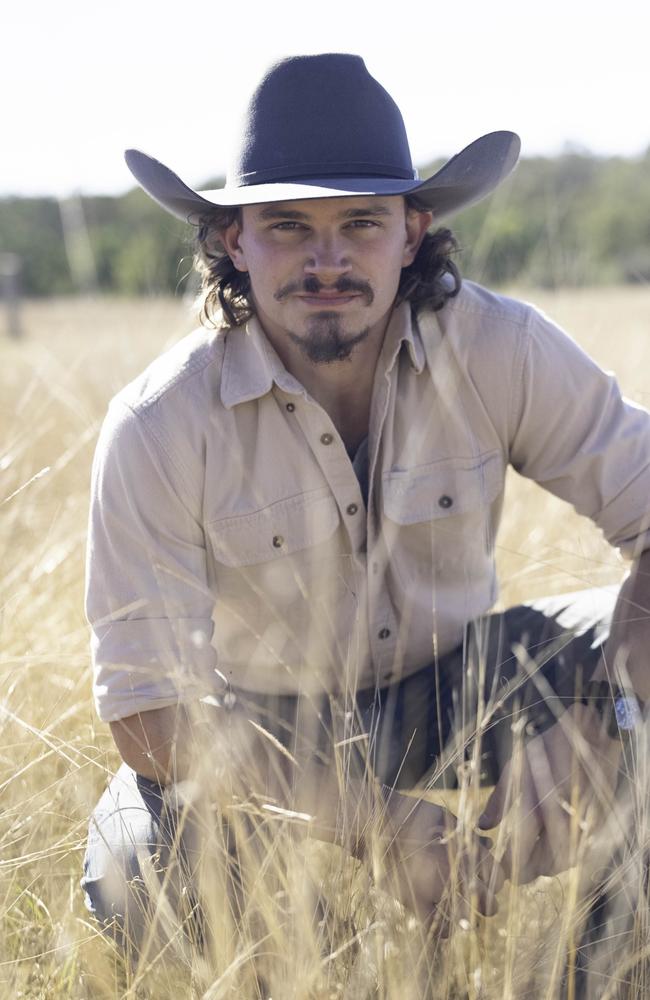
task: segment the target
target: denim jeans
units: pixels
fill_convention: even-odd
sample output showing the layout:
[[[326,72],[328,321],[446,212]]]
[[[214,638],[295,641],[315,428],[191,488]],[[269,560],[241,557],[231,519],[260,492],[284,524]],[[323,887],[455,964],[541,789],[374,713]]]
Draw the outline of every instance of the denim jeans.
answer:
[[[297,730],[310,734],[316,751],[328,757],[332,744],[351,732],[366,732],[368,753],[355,761],[361,769],[370,763],[379,781],[399,788],[412,787],[430,778],[452,784],[455,770],[469,750],[461,736],[474,730],[483,703],[493,707],[481,743],[481,778],[485,784],[494,782],[511,750],[513,709],[524,711],[532,731],[549,724],[561,708],[575,699],[577,675],[586,681],[596,667],[609,629],[617,588],[605,588],[545,599],[485,617],[467,630],[466,642],[428,667],[383,689],[358,691],[352,706],[325,699],[306,713],[295,698],[236,694],[275,737],[294,750]],[[172,791],[140,776],[123,764],[104,792],[91,818],[82,884],[88,908],[103,925],[126,935],[136,950],[151,912],[151,878],[162,880],[172,905],[192,910],[192,877],[202,850],[199,828],[186,813],[182,830],[178,821],[182,811]],[[446,749],[460,733],[460,748],[447,768],[442,766]],[[314,726],[297,725],[306,714]],[[230,854],[224,832],[225,858]]]

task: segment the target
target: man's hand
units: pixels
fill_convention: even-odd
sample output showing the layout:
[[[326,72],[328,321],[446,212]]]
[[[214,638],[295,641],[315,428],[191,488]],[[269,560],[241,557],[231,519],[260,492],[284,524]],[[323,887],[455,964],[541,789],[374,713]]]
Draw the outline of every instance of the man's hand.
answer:
[[[459,829],[456,817],[445,809],[433,803],[392,792],[387,802],[385,822],[380,842],[383,854],[379,862],[385,873],[386,888],[391,891],[422,920],[430,924],[435,923],[445,934],[451,911],[463,916],[475,909],[485,915],[493,915],[497,909],[495,897],[505,881],[503,871],[490,852],[490,841],[469,831],[463,832]]]
[[[581,837],[592,834],[611,808],[622,750],[621,743],[604,733],[602,721],[592,707],[577,702],[569,708],[552,727],[519,748],[505,767],[479,821],[480,829],[488,830],[498,825],[507,812],[509,821],[502,864],[508,879],[517,883],[528,882],[541,875],[549,875],[565,870],[577,862]]]

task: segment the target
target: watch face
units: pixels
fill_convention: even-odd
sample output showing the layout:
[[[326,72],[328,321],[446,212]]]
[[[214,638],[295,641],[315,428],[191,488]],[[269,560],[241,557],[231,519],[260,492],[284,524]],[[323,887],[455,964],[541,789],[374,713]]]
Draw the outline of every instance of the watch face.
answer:
[[[625,731],[630,731],[639,726],[642,720],[642,713],[638,701],[631,697],[620,695],[615,698],[614,706],[616,723],[619,729]]]

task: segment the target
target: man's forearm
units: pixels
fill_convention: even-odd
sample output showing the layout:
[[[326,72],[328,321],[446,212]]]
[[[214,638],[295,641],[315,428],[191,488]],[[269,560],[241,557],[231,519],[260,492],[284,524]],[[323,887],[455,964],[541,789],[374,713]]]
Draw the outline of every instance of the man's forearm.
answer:
[[[481,838],[468,834],[460,841],[455,835],[456,819],[442,807],[420,798],[404,796],[392,790],[389,796],[370,778],[357,778],[334,761],[328,764],[313,756],[295,761],[287,751],[263,733],[243,712],[214,709],[205,713],[203,706],[182,706],[145,712],[112,725],[115,739],[127,763],[146,776],[164,783],[192,779],[221,805],[227,818],[229,807],[250,803],[252,809],[270,816],[275,809],[283,822],[294,817],[298,829],[318,839],[336,843],[355,856],[362,856],[371,842],[380,849],[379,877],[382,883],[421,918],[432,921],[439,903],[451,884],[466,898],[471,898],[484,915],[496,910],[494,896],[503,883],[503,873]]]
[[[186,706],[180,704],[139,713],[111,724],[112,735],[124,761],[138,773],[163,785],[194,778],[210,783],[213,793],[226,804],[235,796],[240,800],[254,794],[263,804],[301,814],[312,835],[319,839],[338,842],[352,853],[357,853],[369,824],[382,818],[382,804],[379,791],[373,783],[338,774],[335,763],[325,764],[313,758],[295,761],[266,738],[243,713],[194,704]]]
[[[621,588],[614,612],[610,635],[605,647],[604,656],[593,677],[594,681],[606,679],[630,687],[644,701],[650,700],[650,550],[646,550],[635,562]]]
[[[136,772],[148,779],[165,785],[185,775],[189,762],[182,750],[187,731],[187,720],[184,705],[178,704],[135,714],[110,724],[112,736],[123,760]]]

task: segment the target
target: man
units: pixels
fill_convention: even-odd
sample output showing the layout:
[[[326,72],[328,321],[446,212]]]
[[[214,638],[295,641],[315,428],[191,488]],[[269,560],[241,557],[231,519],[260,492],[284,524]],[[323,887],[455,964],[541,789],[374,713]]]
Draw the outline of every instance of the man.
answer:
[[[172,349],[113,401],[98,446],[93,479],[87,606],[93,632],[96,702],[125,762],[92,818],[84,882],[89,905],[105,922],[114,918],[140,944],[148,896],[141,858],[160,851],[164,876],[182,808],[170,800],[201,765],[229,826],[245,792],[360,856],[376,836],[396,894],[424,920],[436,920],[453,869],[458,892],[488,914],[505,876],[521,882],[566,868],[577,801],[583,813],[609,800],[623,751],[617,723],[634,725],[650,690],[644,658],[648,643],[647,529],[650,482],[650,419],[554,325],[531,308],[459,280],[450,231],[429,232],[431,224],[487,195],[515,167],[519,140],[507,131],[483,136],[423,182],[414,173],[400,111],[355,55],[322,55],[287,59],[272,68],[254,93],[225,189],[196,193],[162,164],[134,150],[126,160],[142,187],[167,210],[197,226],[207,319],[220,307],[217,333],[199,332]],[[613,609],[603,593],[488,614],[496,598],[494,547],[508,462],[594,519],[612,543],[636,560],[619,596],[607,645],[602,647]],[[440,807],[398,792],[465,760],[486,769],[497,784],[477,827],[455,842],[453,818]],[[193,798],[179,850],[185,867],[175,888],[179,898],[204,858]],[[512,805],[515,835],[496,858],[479,830],[495,827]],[[521,755],[513,735],[513,715],[527,726]]]

